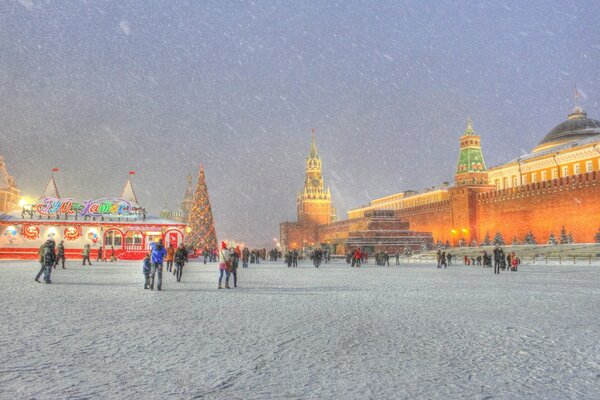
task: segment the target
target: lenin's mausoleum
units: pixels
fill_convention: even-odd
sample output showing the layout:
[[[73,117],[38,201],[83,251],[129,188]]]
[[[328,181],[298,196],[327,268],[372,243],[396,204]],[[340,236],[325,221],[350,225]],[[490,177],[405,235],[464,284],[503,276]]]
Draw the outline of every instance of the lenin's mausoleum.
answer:
[[[349,210],[347,220],[336,221],[329,190],[323,190],[320,160],[317,153],[314,137],[307,163],[305,186],[297,199],[297,222],[285,222],[280,225],[280,239],[283,248],[304,248],[316,245],[329,246],[336,254],[343,254],[349,247],[361,247],[369,251],[400,251],[404,248],[440,242],[452,245],[480,243],[487,237],[493,238],[499,233],[507,243],[524,243],[527,237],[535,237],[538,243],[546,243],[551,234],[558,235],[563,226],[572,236],[574,242],[585,243],[593,242],[600,225],[600,121],[588,118],[586,112],[577,105],[566,120],[549,131],[532,151],[502,165],[488,169],[484,162],[479,135],[474,132],[470,120],[460,139],[460,149],[454,184],[421,193],[410,191],[401,192],[373,200],[368,205]]]

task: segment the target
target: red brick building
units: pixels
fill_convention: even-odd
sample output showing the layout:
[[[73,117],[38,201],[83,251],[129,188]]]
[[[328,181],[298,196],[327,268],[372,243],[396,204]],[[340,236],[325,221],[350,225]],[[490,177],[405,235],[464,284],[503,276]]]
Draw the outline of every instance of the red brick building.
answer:
[[[447,184],[419,193],[411,191],[401,192],[373,200],[368,205],[348,211],[348,220],[327,223],[299,218],[298,223],[285,223],[281,225],[281,243],[290,247],[301,247],[302,243],[334,245],[337,253],[343,252],[353,233],[363,230],[369,224],[368,217],[375,210],[393,211],[397,224],[394,229],[402,229],[401,223],[405,223],[404,229],[430,233],[435,241],[452,245],[480,243],[488,236],[491,240],[499,233],[507,243],[524,243],[534,237],[538,243],[546,243],[552,233],[557,237],[563,227],[577,243],[593,242],[600,226],[600,121],[588,118],[584,110],[576,106],[568,118],[549,131],[532,151],[504,164],[488,169],[483,158],[480,136],[474,133],[470,119],[460,140],[460,148],[454,185]]]

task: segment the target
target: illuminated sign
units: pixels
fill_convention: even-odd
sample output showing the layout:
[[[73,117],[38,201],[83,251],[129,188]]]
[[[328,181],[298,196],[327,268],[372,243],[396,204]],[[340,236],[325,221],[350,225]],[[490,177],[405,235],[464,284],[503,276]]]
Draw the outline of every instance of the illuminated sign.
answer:
[[[79,203],[70,198],[63,199],[47,197],[41,200],[34,208],[40,215],[47,216],[53,216],[61,214],[66,215],[72,215],[77,214],[83,216],[97,217],[106,216],[124,217],[137,215],[138,209],[126,200],[118,198],[104,198],[93,200],[89,200]]]

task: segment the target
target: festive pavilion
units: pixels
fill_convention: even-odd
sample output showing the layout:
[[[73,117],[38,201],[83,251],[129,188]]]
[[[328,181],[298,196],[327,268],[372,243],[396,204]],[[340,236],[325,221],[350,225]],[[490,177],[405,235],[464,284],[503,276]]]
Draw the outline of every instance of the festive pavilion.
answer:
[[[109,259],[113,254],[118,259],[142,259],[149,249],[152,242],[162,239],[167,246],[171,245],[176,246],[184,241],[186,224],[146,214],[145,209],[141,206],[135,193],[131,179],[132,171],[119,197],[106,197],[81,201],[61,196],[53,174],[38,201],[33,204],[22,205],[22,209],[0,214],[0,258],[11,259],[36,259],[39,247],[48,239],[52,237],[57,243],[64,240],[66,259],[80,258],[83,247],[88,243],[92,251],[91,258],[95,260],[101,248],[105,258]]]

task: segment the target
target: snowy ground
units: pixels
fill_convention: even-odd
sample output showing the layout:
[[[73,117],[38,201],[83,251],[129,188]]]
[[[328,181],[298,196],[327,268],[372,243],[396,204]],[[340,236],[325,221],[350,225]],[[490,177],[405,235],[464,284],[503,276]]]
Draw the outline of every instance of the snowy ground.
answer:
[[[385,268],[370,266],[353,270],[345,264],[326,265],[317,270],[304,263],[298,270],[267,263],[240,271],[240,289],[216,291],[216,266],[195,264],[186,267],[181,285],[168,276],[162,292],[144,290],[139,263],[104,264],[86,268],[68,262],[68,270],[55,270],[52,286],[32,282],[38,267],[31,262],[0,262],[0,361],[0,399],[92,398],[339,399],[459,399],[514,399],[519,398],[600,399],[600,268],[587,266],[523,266],[520,272],[494,276],[489,269],[457,267],[442,271],[424,264]]]

